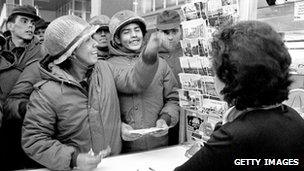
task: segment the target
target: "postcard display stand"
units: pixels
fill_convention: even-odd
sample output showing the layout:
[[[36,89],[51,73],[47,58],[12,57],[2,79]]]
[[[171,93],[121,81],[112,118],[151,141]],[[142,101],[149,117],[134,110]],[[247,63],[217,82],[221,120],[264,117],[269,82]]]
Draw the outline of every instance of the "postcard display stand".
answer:
[[[182,23],[183,39],[181,40],[181,44],[183,51],[183,56],[179,58],[183,72],[179,74],[182,87],[179,91],[180,105],[186,112],[186,137],[188,142],[202,144],[209,139],[212,132],[217,122],[221,121],[223,113],[227,110],[227,104],[219,99],[214,86],[214,75],[210,66],[210,42],[213,34],[219,27],[228,22],[233,22],[237,21],[239,17],[238,0],[189,0],[180,8],[184,19]]]

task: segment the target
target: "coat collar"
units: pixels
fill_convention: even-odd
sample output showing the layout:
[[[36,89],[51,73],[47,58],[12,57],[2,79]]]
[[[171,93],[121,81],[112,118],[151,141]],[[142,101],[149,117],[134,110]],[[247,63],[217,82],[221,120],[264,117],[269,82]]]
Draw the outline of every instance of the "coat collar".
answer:
[[[14,66],[14,65],[16,62],[17,61],[14,55],[7,51],[2,51],[0,55],[0,71],[2,71],[11,67]]]
[[[233,121],[241,115],[242,115],[251,111],[258,110],[267,110],[276,108],[280,106],[282,106],[282,105],[280,102],[279,104],[263,106],[261,107],[252,108],[248,108],[244,110],[237,110],[234,105],[226,111],[223,115],[223,121],[222,123],[224,124],[228,122],[232,122]]]

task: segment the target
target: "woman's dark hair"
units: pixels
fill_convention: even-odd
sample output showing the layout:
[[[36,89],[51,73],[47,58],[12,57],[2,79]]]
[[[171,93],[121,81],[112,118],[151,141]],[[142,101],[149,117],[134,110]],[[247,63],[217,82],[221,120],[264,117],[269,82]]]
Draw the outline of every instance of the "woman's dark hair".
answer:
[[[269,25],[265,23],[256,21],[244,21],[236,24],[224,27],[215,34],[211,44],[212,46],[213,68],[217,76],[225,85],[221,93],[226,101],[231,105],[235,105],[236,109],[241,110],[248,108],[260,107],[266,105],[271,105],[279,103],[288,98],[288,88],[291,82],[289,78],[289,67],[291,62],[291,58],[287,49],[284,44],[281,36]]]

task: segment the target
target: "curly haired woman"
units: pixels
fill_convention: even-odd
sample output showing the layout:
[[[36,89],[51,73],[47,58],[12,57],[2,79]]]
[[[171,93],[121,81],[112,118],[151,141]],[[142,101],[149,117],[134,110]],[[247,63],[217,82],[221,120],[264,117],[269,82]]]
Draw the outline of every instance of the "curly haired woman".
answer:
[[[232,106],[223,116],[223,125],[212,133],[210,138],[198,152],[183,165],[175,169],[176,171],[213,170],[225,170],[229,169],[238,170],[245,170],[249,169],[254,170],[293,170],[303,166],[304,142],[304,121],[296,111],[289,107],[282,104],[282,101],[286,100],[288,96],[288,88],[291,82],[289,78],[289,66],[291,62],[291,58],[283,42],[281,37],[272,27],[265,23],[256,21],[245,21],[222,28],[214,37],[212,45],[213,68],[215,72],[215,85],[217,90],[224,100]],[[297,166],[267,165],[267,159],[273,160],[278,164],[282,163],[282,159],[294,159],[292,163]],[[257,159],[261,162],[250,163],[246,165],[238,165],[238,159]]]

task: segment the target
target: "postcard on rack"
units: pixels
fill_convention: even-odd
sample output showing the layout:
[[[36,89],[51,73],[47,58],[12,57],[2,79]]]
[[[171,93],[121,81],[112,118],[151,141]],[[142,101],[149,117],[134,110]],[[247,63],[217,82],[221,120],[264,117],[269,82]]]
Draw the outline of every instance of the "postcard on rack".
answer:
[[[186,116],[186,127],[187,141],[191,142],[196,141],[194,142],[201,141],[207,141],[212,133],[215,127],[216,123],[220,122],[222,118],[218,117],[213,117],[206,115],[204,115],[198,112],[187,111]]]
[[[223,15],[228,15],[239,16],[239,9],[238,0],[222,0],[222,3]]]
[[[194,142],[198,141],[203,140],[204,133],[202,127],[203,125],[206,120],[206,116],[200,114],[194,111],[188,111],[187,109],[186,118],[186,127],[187,141],[190,142]]]
[[[177,74],[179,75],[180,81],[182,85],[182,88],[185,89],[199,89],[199,86],[200,82],[199,84],[201,77],[201,75],[195,74],[181,73]]]
[[[204,122],[205,119],[204,116],[197,113],[191,112],[192,111],[187,111],[187,115],[186,119],[187,123],[187,130],[192,131],[198,130],[203,122]]]
[[[200,14],[201,12],[201,17],[199,18],[206,19],[207,19],[207,0],[202,0],[198,2],[195,3],[199,5],[196,6],[199,6]]]
[[[202,96],[200,91],[191,90],[181,89],[179,91],[178,89],[179,95],[179,102],[180,106],[184,108],[193,110],[197,110],[201,107],[202,103]]]
[[[192,23],[192,22],[187,24],[190,24],[186,26],[184,25],[182,26],[183,30],[184,39],[185,38],[186,38],[190,39],[199,37],[200,31],[200,29],[196,23],[193,23],[196,25],[191,25]]]
[[[202,68],[211,68],[212,66],[211,62],[211,58],[207,57],[203,56],[205,57],[199,57],[198,60],[200,61]]]
[[[219,15],[221,16],[217,16],[209,17],[208,20],[208,26],[215,27],[215,28],[219,28],[225,25],[229,24],[234,23],[236,19],[231,15]]]
[[[193,3],[186,3],[185,5],[181,6],[182,13],[184,16],[186,20],[187,21],[200,18],[201,17],[200,8],[197,4]]]
[[[221,117],[228,108],[228,106],[226,102],[224,101],[211,99],[205,98],[203,98],[202,101],[202,108],[200,109],[202,113],[209,115],[217,116]]]
[[[204,37],[206,33],[206,30],[205,30],[207,26],[207,20],[201,19],[195,19],[197,20],[185,21],[184,21],[181,23],[183,32],[183,36],[184,40],[186,38],[191,39],[200,37]]]
[[[178,58],[180,59],[181,66],[184,73],[195,74],[206,75],[210,76],[214,76],[213,71],[212,71],[209,59],[206,57],[182,57]]]
[[[189,68],[190,68],[188,60],[188,57],[179,57],[180,63],[182,69]]]
[[[218,95],[215,88],[214,81],[214,77],[210,76],[202,76],[200,82],[201,80],[201,87],[202,93],[207,95],[214,96],[218,96]]]
[[[222,0],[209,0],[207,3],[207,7],[208,11],[207,12],[208,18],[213,16],[217,16],[222,14]]]
[[[189,57],[193,57],[191,43],[190,39],[184,38],[186,39],[181,40],[180,42],[184,56]]]
[[[200,63],[202,67],[202,68],[207,70],[207,73],[205,74],[201,74],[204,75],[213,76],[212,71],[212,61],[211,63],[212,58],[205,56],[201,57],[199,57],[198,60]]]
[[[196,38],[192,38],[194,39],[190,39],[191,49],[191,51],[193,55],[193,57],[199,57],[199,48],[198,39]]]

